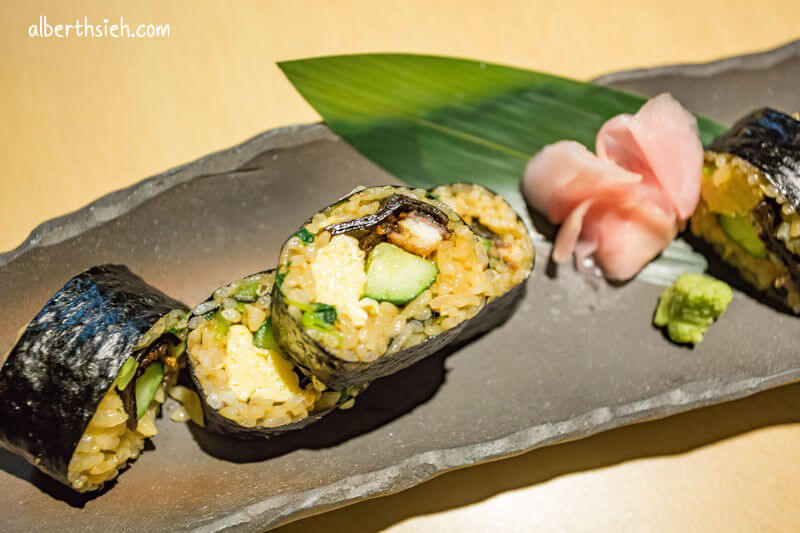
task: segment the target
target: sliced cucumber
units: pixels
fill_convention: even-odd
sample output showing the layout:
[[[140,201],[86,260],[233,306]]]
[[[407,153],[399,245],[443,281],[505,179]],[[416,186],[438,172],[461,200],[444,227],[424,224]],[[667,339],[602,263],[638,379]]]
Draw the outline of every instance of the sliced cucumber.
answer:
[[[135,357],[129,357],[125,362],[118,373],[117,382],[117,388],[120,390],[124,390],[128,385],[135,374],[138,364],[134,358]]]
[[[162,381],[164,376],[164,367],[162,361],[157,361],[150,364],[136,381],[135,386],[135,394],[137,410],[137,421],[141,418],[147,410],[156,393],[158,387]]]
[[[748,216],[728,216],[720,214],[718,217],[718,222],[726,235],[752,255],[763,259],[767,258],[767,250],[751,223]]]
[[[408,252],[394,245],[387,243],[380,243],[369,254],[366,267],[367,281],[364,295],[378,301],[385,301],[398,305],[403,305],[414,299],[434,282],[438,274],[438,268],[434,262]]]

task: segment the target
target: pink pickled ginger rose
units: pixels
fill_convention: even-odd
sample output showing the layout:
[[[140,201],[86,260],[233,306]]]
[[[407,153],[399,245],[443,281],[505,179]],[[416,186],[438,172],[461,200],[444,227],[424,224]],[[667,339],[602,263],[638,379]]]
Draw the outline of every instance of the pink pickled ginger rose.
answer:
[[[552,257],[556,263],[565,262],[574,254],[578,261],[592,255],[608,279],[629,280],[669,244],[695,209],[699,200],[703,152],[695,118],[667,93],[649,100],[635,115],[623,114],[608,120],[599,131],[596,140],[597,156],[575,141],[561,141],[545,147],[528,164],[523,177],[523,192],[532,206],[547,216],[552,223],[561,224],[554,246]]]

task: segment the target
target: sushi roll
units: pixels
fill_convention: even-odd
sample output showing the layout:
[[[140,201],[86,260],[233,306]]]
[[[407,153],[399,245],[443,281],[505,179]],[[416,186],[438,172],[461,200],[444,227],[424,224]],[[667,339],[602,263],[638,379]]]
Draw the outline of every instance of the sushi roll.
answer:
[[[359,190],[314,215],[282,246],[272,301],[273,331],[282,350],[310,375],[336,390],[359,385],[400,370],[456,340],[469,321],[479,313],[491,295],[492,275],[486,250],[470,228],[453,210],[421,189],[393,186],[379,186]]]
[[[800,122],[797,116],[790,116],[766,107],[745,116],[710,146],[705,155],[700,203],[690,222],[691,232],[711,244],[724,261],[734,266],[746,280],[759,290],[777,297],[796,313],[800,313],[800,181]]]
[[[120,265],[106,265],[91,268],[68,281],[21,332],[18,340],[7,355],[0,371],[0,444],[22,456],[44,472],[79,492],[97,490],[139,455],[146,439],[156,434],[155,418],[165,397],[165,389],[175,382],[184,349],[188,311],[184,305],[166,296]]]
[[[522,219],[503,197],[477,184],[457,183],[437,187],[431,190],[431,194],[454,210],[475,233],[488,254],[491,273],[489,301],[477,317],[468,324],[459,340],[466,340],[485,332],[507,319],[513,310],[515,301],[524,293],[526,282],[533,268],[535,251],[531,237]]]
[[[273,270],[245,277],[216,290],[210,298],[193,309],[187,342],[189,369],[202,403],[204,424],[209,430],[239,438],[267,437],[287,431],[301,428],[317,420],[337,407],[346,409],[353,405],[354,398],[361,389],[353,387],[342,391],[332,391],[316,379],[305,377],[282,353],[273,336],[270,306],[275,275]]]

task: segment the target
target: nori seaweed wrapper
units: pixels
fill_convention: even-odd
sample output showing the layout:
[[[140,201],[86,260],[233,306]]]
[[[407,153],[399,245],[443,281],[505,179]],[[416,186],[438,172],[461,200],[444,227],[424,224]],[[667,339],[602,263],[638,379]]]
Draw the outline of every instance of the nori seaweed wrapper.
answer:
[[[290,358],[307,374],[315,377],[327,386],[335,390],[342,390],[351,386],[359,386],[401,370],[459,340],[462,333],[469,324],[480,317],[480,313],[456,326],[415,345],[390,354],[384,354],[372,361],[364,362],[344,360],[331,353],[305,333],[301,325],[290,316],[287,304],[283,296],[278,283],[276,283],[272,295],[272,316],[273,330],[276,340],[286,356]],[[320,212],[333,208],[364,190],[359,190],[324,208]],[[340,223],[333,226],[343,226],[348,223]],[[389,197],[387,203],[391,203],[393,197]],[[310,217],[301,228],[310,222]],[[376,215],[384,210],[384,205]]]
[[[755,111],[739,120],[731,129],[714,141],[709,150],[713,152],[730,154],[746,161],[759,170],[765,178],[796,211],[800,211],[800,121],[788,115],[769,108],[764,108]],[[786,245],[777,235],[777,231],[783,220],[780,213],[782,208],[775,198],[766,197],[752,209],[753,218],[758,222],[762,229],[760,236],[765,245],[784,264],[795,283],[800,283],[800,258],[789,250]],[[774,295],[780,297],[780,291],[773,291]]]
[[[0,369],[0,444],[20,455],[46,473],[69,486],[67,475],[68,464],[79,441],[102,399],[113,384],[120,369],[142,336],[164,315],[174,309],[188,309],[182,303],[170,298],[149,285],[123,265],[104,265],[91,268],[68,281],[46,304],[25,329]]]
[[[713,142],[709,150],[720,153],[728,153],[745,160],[762,171],[771,184],[786,198],[795,209],[800,210],[800,121],[788,115],[769,108],[764,108],[755,111],[739,120],[733,127]]]
[[[200,398],[203,410],[205,428],[210,431],[231,437],[239,440],[262,439],[283,433],[303,428],[319,420],[324,416],[338,408],[342,404],[349,400],[352,396],[342,395],[335,405],[327,409],[311,414],[307,417],[285,425],[270,428],[264,427],[248,427],[241,425],[235,421],[222,415],[215,409],[209,405],[202,386],[195,374],[191,357],[188,357],[188,367],[193,387]],[[272,274],[276,270],[272,269],[252,274]],[[211,295],[206,301],[212,300]],[[243,276],[243,279],[250,276]]]

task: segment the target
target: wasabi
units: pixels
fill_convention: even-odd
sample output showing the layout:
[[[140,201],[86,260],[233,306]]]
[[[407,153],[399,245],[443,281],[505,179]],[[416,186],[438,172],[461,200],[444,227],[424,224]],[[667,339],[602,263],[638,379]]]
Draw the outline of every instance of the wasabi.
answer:
[[[732,290],[727,284],[707,275],[695,273],[681,275],[673,286],[666,289],[661,295],[654,319],[654,324],[659,327],[667,326],[667,333],[672,341],[678,343],[700,343],[703,339],[703,335],[713,321],[720,317],[732,299]]]

